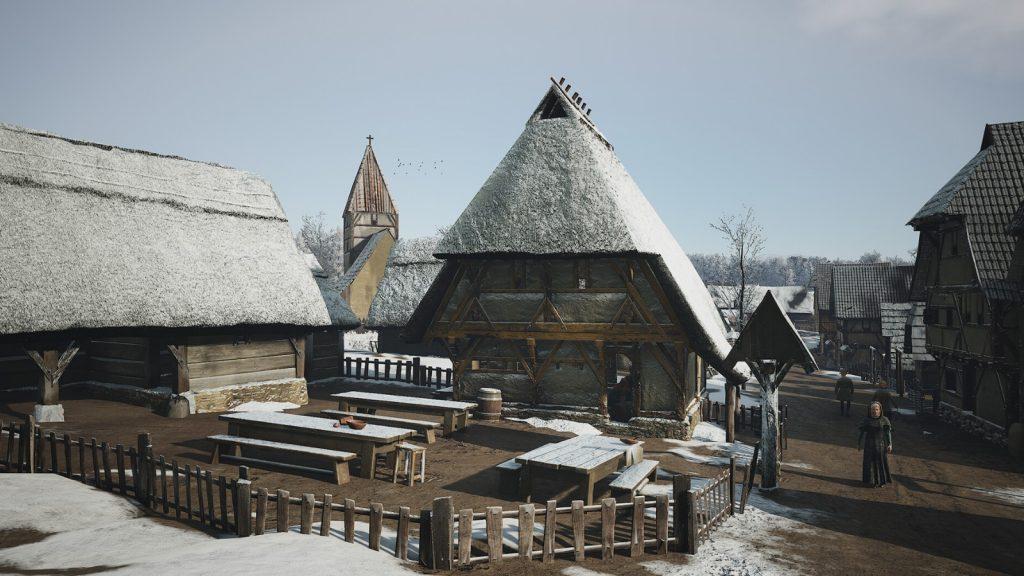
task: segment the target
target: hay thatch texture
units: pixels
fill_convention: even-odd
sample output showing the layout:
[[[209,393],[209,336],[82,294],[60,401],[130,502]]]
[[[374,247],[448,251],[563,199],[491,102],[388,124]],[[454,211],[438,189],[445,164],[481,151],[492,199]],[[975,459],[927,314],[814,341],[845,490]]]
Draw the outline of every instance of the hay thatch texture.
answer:
[[[330,322],[326,308],[305,261],[294,244],[285,215],[270,185],[255,175],[217,165],[66,139],[0,124],[0,298],[0,334],[129,327],[221,327],[243,325],[323,326]]]
[[[440,239],[438,236],[408,239],[399,239],[391,251],[383,277],[372,302],[367,322],[367,327],[377,329],[394,327],[404,328],[443,266],[445,261],[433,257],[433,253]]]

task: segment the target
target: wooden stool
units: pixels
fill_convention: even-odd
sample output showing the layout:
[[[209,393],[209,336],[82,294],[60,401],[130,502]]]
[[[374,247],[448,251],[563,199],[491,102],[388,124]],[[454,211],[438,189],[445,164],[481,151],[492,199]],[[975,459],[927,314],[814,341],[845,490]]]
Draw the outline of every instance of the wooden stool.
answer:
[[[425,480],[425,471],[426,449],[425,447],[403,442],[396,446],[393,468],[393,483],[397,483],[399,476],[399,467],[402,466],[404,476],[409,486],[413,486],[417,478],[422,484]],[[419,461],[419,471],[417,474],[417,458]]]

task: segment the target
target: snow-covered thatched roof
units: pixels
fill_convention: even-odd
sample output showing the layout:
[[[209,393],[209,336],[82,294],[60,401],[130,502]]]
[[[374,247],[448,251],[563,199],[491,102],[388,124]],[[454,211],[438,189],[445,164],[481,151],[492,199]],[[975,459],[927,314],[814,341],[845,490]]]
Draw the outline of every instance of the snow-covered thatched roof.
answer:
[[[613,152],[612,147],[577,103],[555,81],[527,123],[521,135],[441,241],[435,253],[441,258],[501,255],[553,256],[614,255],[632,254],[649,256],[660,281],[669,293],[697,351],[717,369],[729,372],[723,361],[729,350],[724,326],[713,301],[698,273],[671,233]]]
[[[328,276],[321,274],[314,277],[319,288],[324,302],[330,315],[330,319],[333,324],[344,329],[350,329],[360,326],[360,321],[348,303],[341,295],[341,289],[338,288],[340,275]]]
[[[305,261],[294,244],[285,215],[271,186],[259,177],[240,170],[174,157],[74,140],[0,124],[0,334],[51,332],[72,329],[214,327],[264,325],[322,326],[330,323],[327,311]]]
[[[432,256],[441,237],[422,237],[410,239],[399,239],[390,253],[383,277],[372,302],[366,324],[368,328],[374,329],[405,326],[444,265],[444,261]]]

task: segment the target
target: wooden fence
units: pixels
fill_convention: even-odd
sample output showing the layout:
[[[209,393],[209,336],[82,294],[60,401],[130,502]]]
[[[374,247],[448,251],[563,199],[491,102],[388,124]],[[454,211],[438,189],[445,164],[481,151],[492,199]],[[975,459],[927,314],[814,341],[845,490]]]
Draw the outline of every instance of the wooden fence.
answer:
[[[558,556],[578,561],[590,556],[608,559],[619,553],[638,558],[646,553],[664,554],[670,550],[694,554],[702,540],[735,510],[736,461],[701,488],[691,488],[691,478],[680,474],[673,478],[672,494],[661,494],[650,500],[640,495],[625,503],[610,498],[586,507],[581,499],[561,508],[552,500],[541,506],[526,503],[508,511],[496,505],[480,512],[469,509],[456,510],[450,497],[435,498],[431,507],[415,514],[406,505],[388,511],[381,502],[359,507],[352,498],[334,503],[332,494],[324,493],[319,500],[309,492],[295,498],[288,490],[253,489],[245,466],[239,467],[239,478],[232,478],[154,455],[149,434],[138,434],[137,446],[127,446],[44,431],[30,420],[26,422],[0,423],[0,464],[9,472],[45,472],[57,474],[134,499],[158,514],[243,537],[290,530],[297,525],[299,534],[339,535],[349,542],[357,542],[357,521],[366,522],[366,537],[359,541],[374,550],[381,550],[385,529],[394,530],[392,554],[406,561],[415,541],[420,563],[434,569],[449,569],[483,563],[494,564],[510,558],[537,559],[548,563]],[[516,518],[515,543],[506,542],[506,521]],[[474,538],[473,521],[484,521],[484,538]],[[749,465],[746,470],[748,486],[754,472]]]
[[[745,407],[741,405],[738,409],[735,424],[738,429],[747,429],[760,436],[761,430],[761,406],[755,406]],[[724,423],[727,417],[727,405],[717,402],[713,402],[706,398],[701,398],[701,405],[702,420],[719,424]],[[780,449],[788,449],[788,435],[787,431],[788,417],[788,404],[780,405],[779,423],[779,429]]]
[[[358,357],[354,358],[346,357],[344,360],[343,375],[351,378],[385,380],[409,383],[422,386],[437,388],[451,386],[453,370],[449,368],[446,369],[423,365],[419,357],[415,357],[411,360],[405,361],[386,359]]]

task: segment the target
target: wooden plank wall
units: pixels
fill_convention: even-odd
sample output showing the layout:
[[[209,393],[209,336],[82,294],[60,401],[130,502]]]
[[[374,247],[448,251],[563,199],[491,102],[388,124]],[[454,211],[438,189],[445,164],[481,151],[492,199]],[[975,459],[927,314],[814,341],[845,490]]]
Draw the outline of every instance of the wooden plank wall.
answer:
[[[89,341],[88,378],[100,382],[129,385],[144,388],[151,388],[157,386],[170,386],[175,375],[173,360],[166,348],[145,337],[105,337]],[[156,355],[156,362],[150,359]],[[153,372],[159,369],[159,375]]]
[[[341,375],[342,341],[343,332],[334,328],[315,332],[307,336],[306,353],[306,365],[305,376],[308,381],[339,376]]]
[[[294,347],[286,335],[271,334],[240,341],[235,335],[189,337],[187,355],[191,390],[200,390],[247,383],[292,378],[296,377],[296,359]]]

